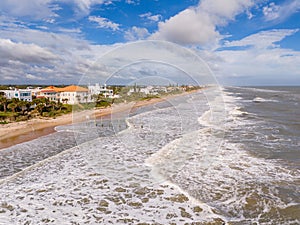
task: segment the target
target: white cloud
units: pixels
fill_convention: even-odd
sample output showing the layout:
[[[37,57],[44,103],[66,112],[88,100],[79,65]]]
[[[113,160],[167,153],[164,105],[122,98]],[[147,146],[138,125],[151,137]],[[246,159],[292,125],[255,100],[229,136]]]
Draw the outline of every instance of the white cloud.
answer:
[[[27,79],[36,81],[34,80],[44,80],[46,79],[30,74],[26,74],[25,77]]]
[[[218,52],[217,55],[223,58],[226,62],[218,64],[220,70],[217,73],[219,79],[222,83],[244,85],[251,85],[255,84],[268,85],[276,84],[287,85],[285,84],[294,85],[300,84],[300,70],[299,72],[300,56],[299,52],[283,49],[264,50],[250,50],[226,51]]]
[[[280,7],[273,2],[271,3],[267,6],[263,7],[263,13],[267,21],[268,20],[272,20],[277,19],[280,15],[279,16],[279,11]]]
[[[21,83],[26,81],[26,74],[30,74],[37,77],[36,82],[42,81],[49,84],[53,83],[65,83],[65,84],[77,82],[86,71],[93,63],[96,57],[103,54],[109,49],[105,46],[94,46],[83,40],[64,34],[57,34],[19,27],[13,27],[9,26],[1,30],[0,37],[1,42],[0,47],[0,69],[1,79],[5,80],[6,83],[17,82]]]
[[[63,33],[71,33],[69,34],[76,33],[74,34],[78,33],[77,34],[82,32],[81,29],[77,28],[71,29],[63,28],[59,28],[58,30]]]
[[[223,45],[226,47],[239,46],[252,46],[256,48],[268,48],[272,47],[272,48],[277,47],[279,46],[275,43],[278,42],[282,40],[286,37],[294,34],[300,30],[298,29],[276,29],[274,30],[262,31],[260,32],[247,37],[241,40],[235,41],[227,42]]]
[[[89,49],[89,45],[87,41],[82,40],[73,38],[68,35],[64,34],[56,34],[51,32],[47,32],[39,30],[35,30],[21,27],[18,26],[14,27],[7,26],[9,27],[2,29],[0,34],[0,38],[7,39],[12,39],[17,41],[15,42],[28,43],[33,43],[44,48],[52,49],[52,52],[56,52],[57,54],[62,55],[66,54],[66,51],[70,53],[76,50]]]
[[[92,6],[97,5],[105,4],[109,4],[112,2],[108,0],[107,1],[105,0],[62,0],[62,1],[73,4],[75,8],[76,13],[80,16],[84,16],[89,14]]]
[[[299,30],[272,30],[270,31],[265,31],[254,34],[237,41],[228,42],[225,46],[234,46],[238,47],[249,46],[245,49],[227,50],[216,51],[215,53],[221,60],[218,61],[214,60],[217,69],[215,72],[223,83],[242,85],[256,85],[254,84],[271,85],[300,84],[300,73],[299,69],[300,61],[300,53],[297,51],[282,48],[276,43],[282,40],[286,37],[293,34]]]
[[[273,2],[271,3],[267,6],[263,7],[263,13],[265,17],[266,21],[270,21],[277,22],[283,21],[290,16],[300,10],[300,1],[298,0],[290,0],[292,1],[287,1],[280,5],[277,5]]]
[[[217,42],[221,37],[220,33],[216,29],[217,26],[225,26],[230,21],[234,19],[236,15],[246,11],[252,6],[254,5],[254,1],[244,0],[228,0],[225,2],[222,0],[202,0],[197,7],[193,7],[186,9],[183,11],[163,22],[159,22],[158,26],[159,28],[157,32],[152,35],[152,39],[161,39],[170,41],[182,44],[199,44],[203,45],[208,44],[213,44]]]
[[[132,4],[135,5],[139,4],[139,0],[126,0],[124,1],[128,4]]]
[[[132,41],[144,39],[150,35],[150,34],[146,28],[138,28],[140,27],[133,26],[132,28],[126,31],[124,36],[126,40]]]
[[[27,16],[36,19],[41,19],[51,17],[56,15],[54,11],[57,10],[57,5],[53,4],[54,0],[21,0],[23,1],[15,0],[1,0],[0,8],[0,12],[1,11],[10,16],[23,17]]]
[[[248,9],[247,12],[246,11],[248,19],[251,20],[254,16]]]
[[[36,77],[36,81],[42,80],[44,76],[48,79],[52,79],[50,75],[49,70],[54,71],[56,66],[63,62],[63,58],[61,56],[54,53],[50,50],[37,45],[33,43],[29,44],[18,42],[14,42],[8,39],[0,39],[0,69],[1,79],[4,79],[4,81],[11,82],[23,83],[26,79],[30,79],[34,76]],[[39,73],[35,72],[38,68],[42,68]],[[32,76],[26,76],[30,73]]]
[[[151,12],[149,12],[144,14],[138,15],[142,18],[144,18],[154,22],[158,22],[162,17],[160,14],[154,15],[153,16]]]
[[[200,13],[205,13],[209,14],[211,19],[214,23],[216,25],[226,25],[229,21],[234,19],[236,15],[237,15],[245,11],[249,8],[254,5],[255,1],[251,0],[228,0],[225,2],[222,0],[205,0],[200,2],[198,9],[199,14]]]
[[[112,29],[114,31],[119,30],[119,28],[120,24],[115,23],[111,21],[106,18],[94,16],[89,16],[88,20],[94,22],[98,23],[98,27],[103,28]]]
[[[10,41],[12,40],[4,39],[0,39],[0,53],[2,60],[9,61],[9,60],[25,62],[26,63],[46,63],[52,60],[56,60],[59,58],[49,51],[34,44],[29,44],[17,43]]]
[[[19,17],[29,17],[33,19],[39,20],[43,20],[49,23],[55,23],[55,18],[58,17],[57,13],[61,8],[59,7],[59,3],[65,3],[71,5],[72,8],[77,16],[81,16],[80,17],[88,15],[90,12],[92,7],[96,5],[107,5],[113,2],[110,0],[20,0],[1,0],[0,9],[4,14],[8,16]]]
[[[205,44],[215,39],[221,38],[219,34],[216,30],[214,25],[207,14],[201,14],[197,13],[197,10],[193,8],[189,8],[181,12],[175,16],[171,18],[165,22],[161,22],[158,24],[159,30],[151,37],[154,39],[161,39],[170,41],[182,44]]]
[[[53,18],[48,18],[44,20],[44,21],[48,23],[53,24],[55,23],[55,19]]]

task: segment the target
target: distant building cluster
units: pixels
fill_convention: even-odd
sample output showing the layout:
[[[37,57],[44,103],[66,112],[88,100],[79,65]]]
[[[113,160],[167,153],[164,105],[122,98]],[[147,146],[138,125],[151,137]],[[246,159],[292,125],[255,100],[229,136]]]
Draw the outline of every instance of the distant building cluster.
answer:
[[[119,96],[114,96],[113,90],[109,89],[104,85],[94,84],[96,85],[88,85],[88,88],[80,87],[81,86],[72,85],[61,88],[53,86],[49,86],[45,88],[36,87],[36,88],[28,87],[24,89],[11,88],[10,90],[0,90],[2,92],[5,94],[6,98],[11,99],[16,98],[23,101],[31,102],[35,98],[46,98],[50,100],[50,101],[66,103],[67,104],[74,104],[92,102],[95,100],[95,96],[102,95],[106,98],[113,98]]]
[[[161,86],[134,86],[128,91],[127,95],[130,95],[134,93],[141,93],[147,95],[158,95],[161,93],[166,93],[175,91],[179,90],[180,91],[186,90],[182,87],[176,86],[167,86],[169,87]]]

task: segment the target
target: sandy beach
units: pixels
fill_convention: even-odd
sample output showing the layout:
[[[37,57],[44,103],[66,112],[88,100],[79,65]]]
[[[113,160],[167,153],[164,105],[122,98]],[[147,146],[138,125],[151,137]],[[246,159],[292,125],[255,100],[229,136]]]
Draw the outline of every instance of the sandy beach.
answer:
[[[80,122],[86,120],[87,117],[92,118],[98,118],[108,116],[112,113],[115,113],[127,111],[136,108],[152,104],[166,100],[166,99],[178,96],[179,95],[173,95],[171,96],[167,96],[163,98],[153,98],[153,99],[135,102],[115,104],[111,107],[91,110],[87,110],[68,114],[60,116],[56,118],[35,118],[27,121],[17,122],[6,124],[1,124],[0,135],[0,149],[6,148],[17,144],[32,140],[39,137],[50,134],[55,132],[55,127],[61,125],[71,124],[74,122]],[[179,94],[181,95],[190,93],[191,92]]]

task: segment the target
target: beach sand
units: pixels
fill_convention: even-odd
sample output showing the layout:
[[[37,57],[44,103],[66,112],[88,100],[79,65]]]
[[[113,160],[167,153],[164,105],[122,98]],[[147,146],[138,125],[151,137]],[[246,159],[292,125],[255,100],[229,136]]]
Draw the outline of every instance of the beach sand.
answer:
[[[32,140],[39,137],[53,133],[55,130],[54,128],[57,126],[71,124],[74,122],[80,122],[86,120],[87,117],[92,118],[99,118],[111,115],[111,113],[115,113],[127,111],[136,108],[160,102],[172,97],[179,96],[177,95],[173,95],[162,98],[153,98],[153,99],[135,102],[115,104],[111,107],[91,110],[87,110],[79,112],[72,113],[60,116],[56,118],[35,118],[27,121],[17,122],[6,124],[0,125],[0,149],[2,149],[21,143]]]

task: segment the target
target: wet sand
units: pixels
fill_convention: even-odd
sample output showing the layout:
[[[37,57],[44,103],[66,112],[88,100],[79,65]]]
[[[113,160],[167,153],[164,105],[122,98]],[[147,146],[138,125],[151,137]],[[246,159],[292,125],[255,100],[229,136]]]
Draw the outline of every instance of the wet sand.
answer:
[[[136,108],[160,102],[172,97],[178,96],[179,95],[175,95],[162,98],[153,98],[153,99],[135,102],[117,104],[112,106],[114,107],[98,109],[81,111],[60,116],[56,118],[36,118],[26,121],[4,124],[0,125],[0,149],[2,149],[21,143],[35,139],[42,136],[50,134],[54,132],[56,126],[71,124],[75,122],[80,122],[86,120],[88,116],[88,118],[96,118],[107,117],[111,115],[111,113],[115,113],[127,111]]]

